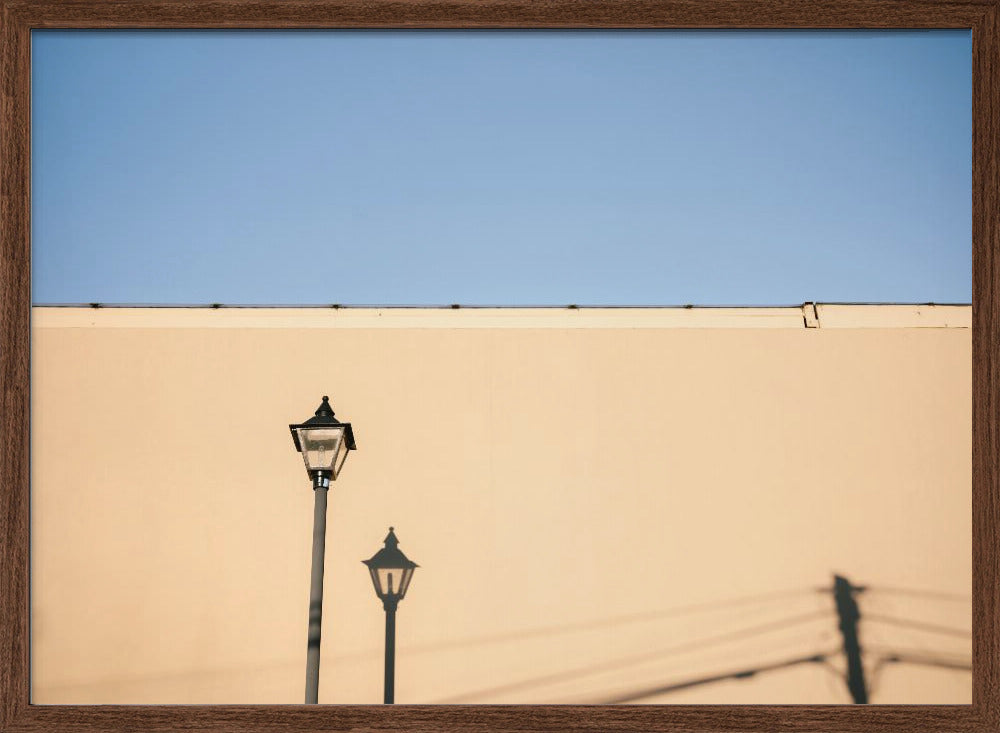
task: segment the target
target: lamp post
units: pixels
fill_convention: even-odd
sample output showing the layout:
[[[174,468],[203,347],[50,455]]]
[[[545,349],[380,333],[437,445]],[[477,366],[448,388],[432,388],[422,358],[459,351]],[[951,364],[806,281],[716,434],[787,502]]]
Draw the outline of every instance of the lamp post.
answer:
[[[394,533],[394,529],[390,527],[382,548],[371,559],[363,561],[368,567],[377,596],[382,600],[386,616],[385,645],[384,704],[394,704],[395,621],[395,614],[398,603],[405,596],[414,570],[418,565],[407,558],[398,548],[398,540]]]
[[[306,671],[305,704],[317,704],[319,677],[327,498],[330,481],[337,478],[349,452],[356,449],[351,423],[341,423],[336,418],[326,395],[314,416],[303,423],[289,425],[296,450],[301,453],[314,490],[315,498]]]

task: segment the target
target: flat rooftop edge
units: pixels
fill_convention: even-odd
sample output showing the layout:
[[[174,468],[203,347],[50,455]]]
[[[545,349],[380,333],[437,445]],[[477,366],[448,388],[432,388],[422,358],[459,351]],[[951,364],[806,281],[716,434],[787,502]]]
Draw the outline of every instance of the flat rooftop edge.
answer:
[[[32,306],[32,328],[271,328],[294,329],[325,328],[433,328],[454,329],[477,328],[598,328],[621,329],[663,328],[779,328],[809,329],[832,328],[971,328],[972,306],[968,304],[869,304],[807,303],[797,306],[760,306],[578,307],[459,307],[224,306],[219,304],[204,306],[39,305]]]

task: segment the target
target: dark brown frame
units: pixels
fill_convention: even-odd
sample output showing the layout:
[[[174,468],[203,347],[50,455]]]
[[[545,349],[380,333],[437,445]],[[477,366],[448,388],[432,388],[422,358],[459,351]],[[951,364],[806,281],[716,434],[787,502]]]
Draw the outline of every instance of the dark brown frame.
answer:
[[[1000,585],[1000,502],[998,498],[1000,443],[1000,301],[997,254],[1000,249],[1000,148],[1000,0],[517,0],[291,0],[263,2],[243,0],[0,0],[0,86],[0,452],[0,731],[49,731],[284,730],[545,731],[552,730],[817,731],[982,732],[1000,730]],[[30,31],[35,28],[336,28],[397,28],[964,28],[973,30],[973,445],[973,704],[965,706],[306,706],[284,705],[240,706],[38,706],[29,704],[29,537],[30,105]]]

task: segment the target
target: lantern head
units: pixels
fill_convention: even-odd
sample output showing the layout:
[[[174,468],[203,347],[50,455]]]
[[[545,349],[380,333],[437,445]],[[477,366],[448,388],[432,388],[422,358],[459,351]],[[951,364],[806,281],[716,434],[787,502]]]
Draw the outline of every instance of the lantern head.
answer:
[[[390,527],[389,532],[384,541],[384,547],[368,560],[363,561],[368,567],[376,593],[383,603],[394,605],[405,596],[414,570],[418,565],[406,557],[398,548],[398,540],[394,533],[394,528]]]
[[[321,405],[315,412],[314,416],[303,423],[289,425],[295,448],[302,454],[305,465],[310,476],[325,475],[335,480],[339,474],[349,452],[356,449],[351,423],[343,423],[337,420],[327,396],[323,396]]]

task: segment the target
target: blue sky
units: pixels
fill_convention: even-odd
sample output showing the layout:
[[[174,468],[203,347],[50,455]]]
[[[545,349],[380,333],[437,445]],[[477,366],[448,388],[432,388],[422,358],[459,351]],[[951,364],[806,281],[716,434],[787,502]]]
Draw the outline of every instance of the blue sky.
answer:
[[[521,31],[517,32],[37,31],[33,33],[33,299],[37,303],[556,305],[791,304],[806,301],[967,302],[971,300],[971,35],[964,31],[898,32]]]

